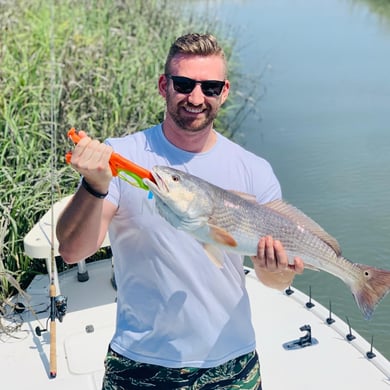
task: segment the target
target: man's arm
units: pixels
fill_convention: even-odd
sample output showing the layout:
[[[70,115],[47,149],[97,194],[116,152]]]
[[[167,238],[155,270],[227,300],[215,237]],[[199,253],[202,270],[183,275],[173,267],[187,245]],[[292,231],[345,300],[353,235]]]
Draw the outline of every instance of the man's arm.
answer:
[[[251,257],[257,277],[264,284],[269,287],[282,290],[291,285],[295,275],[304,273],[304,264],[302,259],[296,257],[293,264],[289,264],[287,255],[280,241],[276,240],[269,236],[260,239],[256,256]]]
[[[84,186],[80,187],[60,216],[57,225],[56,231],[59,244],[59,251],[65,262],[74,263],[83,259],[95,253],[99,248],[105,237],[109,224],[117,208],[110,202],[95,196],[88,191]],[[112,153],[112,148],[88,137],[82,132],[80,132],[81,140],[76,146],[72,154],[71,163],[72,167],[82,175],[90,187],[97,193],[105,194],[108,190],[112,176],[109,164],[109,159]]]

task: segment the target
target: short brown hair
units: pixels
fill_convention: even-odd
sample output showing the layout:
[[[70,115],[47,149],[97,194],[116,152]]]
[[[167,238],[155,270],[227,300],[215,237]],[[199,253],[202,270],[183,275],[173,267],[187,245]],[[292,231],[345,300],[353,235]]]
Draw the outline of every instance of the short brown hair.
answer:
[[[219,55],[224,60],[226,69],[226,60],[224,52],[222,48],[218,43],[216,38],[210,34],[190,33],[185,35],[178,37],[173,43],[170,48],[165,64],[165,72],[166,74],[170,73],[170,64],[173,58],[178,55],[182,54],[187,55],[197,55],[204,56]]]

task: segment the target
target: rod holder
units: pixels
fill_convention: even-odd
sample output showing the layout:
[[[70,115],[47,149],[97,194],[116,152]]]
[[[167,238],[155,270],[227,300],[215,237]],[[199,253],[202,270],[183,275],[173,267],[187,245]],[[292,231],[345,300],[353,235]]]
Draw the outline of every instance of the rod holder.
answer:
[[[288,342],[283,344],[283,348],[287,350],[294,350],[316,345],[319,343],[317,339],[313,338],[311,332],[311,326],[309,325],[304,325],[299,328],[300,331],[306,331],[306,334],[298,339]]]

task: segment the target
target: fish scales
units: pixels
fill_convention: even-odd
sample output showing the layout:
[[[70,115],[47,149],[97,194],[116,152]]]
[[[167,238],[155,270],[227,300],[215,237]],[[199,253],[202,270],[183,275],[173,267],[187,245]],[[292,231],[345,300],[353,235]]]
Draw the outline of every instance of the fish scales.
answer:
[[[215,205],[213,217],[213,223],[222,227],[231,234],[240,244],[238,248],[232,248],[232,251],[251,256],[256,255],[259,238],[270,235],[275,239],[281,240],[290,260],[297,256],[302,258],[306,264],[318,269],[324,270],[342,279],[346,283],[353,281],[360,272],[350,261],[336,254],[330,246],[309,230],[284,216],[269,209],[265,206],[255,202],[248,201],[233,193],[217,188],[216,195],[214,199]]]
[[[255,202],[249,202],[239,196],[227,191],[217,191],[218,196],[214,196],[214,210],[211,222],[223,228],[233,235],[240,244],[236,250],[241,254],[248,255],[255,255],[257,251],[257,245],[260,237],[270,235],[283,242],[285,249],[293,255],[312,260],[313,265],[322,266],[321,258],[326,262],[331,258],[337,258],[333,249],[316,236],[303,227],[298,225],[282,215],[269,210],[265,207]]]

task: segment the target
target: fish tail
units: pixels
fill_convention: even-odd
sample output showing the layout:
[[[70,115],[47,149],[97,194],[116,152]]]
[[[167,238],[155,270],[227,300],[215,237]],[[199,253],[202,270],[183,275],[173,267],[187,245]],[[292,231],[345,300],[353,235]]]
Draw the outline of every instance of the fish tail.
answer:
[[[353,265],[361,269],[362,277],[358,279],[354,286],[352,286],[352,292],[356,301],[358,306],[366,319],[370,319],[377,305],[386,295],[390,290],[390,271],[356,263]]]

